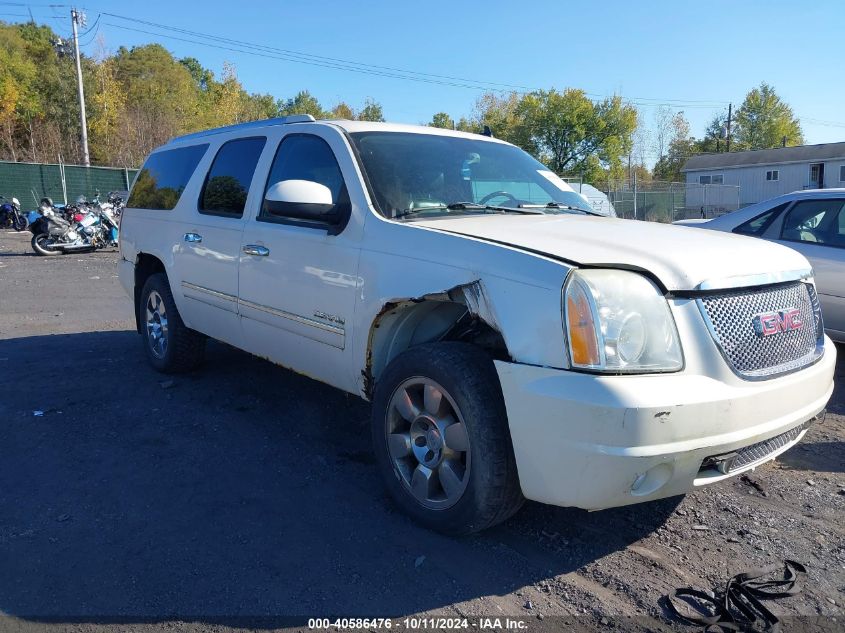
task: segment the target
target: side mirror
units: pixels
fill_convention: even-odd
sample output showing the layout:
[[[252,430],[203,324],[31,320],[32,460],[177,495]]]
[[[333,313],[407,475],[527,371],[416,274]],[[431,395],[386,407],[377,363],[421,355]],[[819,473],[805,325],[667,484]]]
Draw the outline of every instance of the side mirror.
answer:
[[[267,191],[264,202],[264,210],[271,215],[282,216],[288,218],[331,224],[336,223],[339,218],[338,210],[329,188],[319,183],[305,180],[285,180],[273,184]]]

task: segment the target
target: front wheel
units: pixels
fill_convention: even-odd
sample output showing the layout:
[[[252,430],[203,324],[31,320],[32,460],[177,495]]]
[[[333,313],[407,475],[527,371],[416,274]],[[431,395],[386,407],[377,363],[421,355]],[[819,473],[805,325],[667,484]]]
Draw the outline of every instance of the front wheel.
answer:
[[[14,226],[15,230],[19,232],[24,230],[28,227],[29,223],[28,218],[22,215],[18,215],[14,220]]]
[[[387,368],[377,384],[374,400],[372,430],[376,458],[389,492],[406,513],[428,527],[447,534],[467,534],[488,528],[511,517],[523,503],[500,384],[491,358],[482,349],[463,343],[437,343],[414,347],[397,357]]]
[[[53,242],[47,233],[39,233],[41,234],[34,235],[31,241],[31,245],[35,253],[42,256],[52,256],[61,254],[61,251],[57,249],[52,249],[48,247],[53,244]]]

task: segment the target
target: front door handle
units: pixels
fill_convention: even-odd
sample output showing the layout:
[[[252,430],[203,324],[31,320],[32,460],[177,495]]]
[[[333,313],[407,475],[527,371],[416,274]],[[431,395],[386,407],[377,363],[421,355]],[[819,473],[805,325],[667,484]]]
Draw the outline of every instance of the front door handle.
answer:
[[[192,243],[202,243],[202,236],[196,233],[185,233],[183,238],[185,242]]]
[[[259,256],[267,256],[270,254],[270,250],[264,246],[258,245],[254,245],[250,244],[248,245],[244,245],[242,249],[245,254]]]

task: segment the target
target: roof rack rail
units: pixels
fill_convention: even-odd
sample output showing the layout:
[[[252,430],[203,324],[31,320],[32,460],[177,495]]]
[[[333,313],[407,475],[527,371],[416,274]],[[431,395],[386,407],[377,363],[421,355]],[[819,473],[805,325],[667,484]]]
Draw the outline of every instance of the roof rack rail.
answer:
[[[281,125],[293,123],[315,122],[315,118],[309,114],[296,114],[288,116],[259,120],[227,126],[207,130],[175,137],[170,140],[169,143],[197,138],[201,138],[212,135],[238,130],[269,126]]]

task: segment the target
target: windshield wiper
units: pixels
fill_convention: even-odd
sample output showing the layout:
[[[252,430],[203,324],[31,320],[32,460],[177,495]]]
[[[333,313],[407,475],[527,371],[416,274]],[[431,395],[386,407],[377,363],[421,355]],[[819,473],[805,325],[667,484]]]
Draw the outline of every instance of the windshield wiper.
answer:
[[[552,201],[544,205],[538,204],[520,204],[518,207],[528,209],[553,209],[577,211],[585,214],[604,217],[604,215],[593,210],[588,210],[583,208]]]
[[[407,209],[400,213],[394,216],[394,219],[402,218],[424,212],[434,210],[463,211],[496,211],[505,213],[512,212],[527,214],[542,214],[542,212],[529,211],[516,208],[491,205],[487,205],[470,202],[455,202],[445,205],[442,204],[412,209]]]

